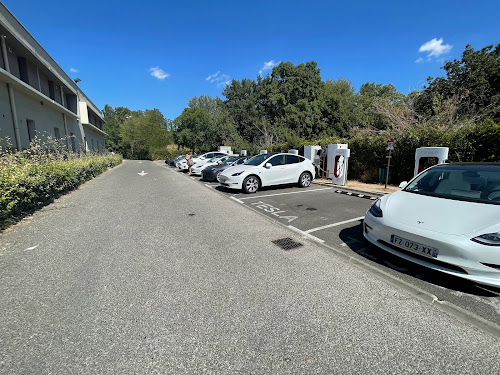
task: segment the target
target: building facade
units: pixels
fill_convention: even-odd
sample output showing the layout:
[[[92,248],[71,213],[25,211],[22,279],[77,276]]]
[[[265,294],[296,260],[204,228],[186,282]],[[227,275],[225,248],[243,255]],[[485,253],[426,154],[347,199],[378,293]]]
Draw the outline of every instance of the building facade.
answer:
[[[21,151],[29,147],[31,141],[35,136],[43,142],[49,138],[63,139],[63,143],[68,150],[79,151],[92,151],[99,152],[105,149],[104,138],[106,134],[102,129],[104,121],[101,112],[79,88],[77,84],[62,69],[4,5],[0,1],[0,146],[11,147]]]

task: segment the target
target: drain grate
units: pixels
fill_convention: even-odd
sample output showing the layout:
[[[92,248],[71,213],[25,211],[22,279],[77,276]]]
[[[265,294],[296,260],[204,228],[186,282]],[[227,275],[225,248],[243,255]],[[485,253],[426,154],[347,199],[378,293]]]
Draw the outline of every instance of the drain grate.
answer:
[[[188,216],[195,216],[195,214],[193,213],[189,213]]]
[[[305,209],[308,211],[317,211],[317,209],[315,208],[310,207]]]
[[[283,238],[276,240],[272,241],[274,244],[280,247],[284,250],[290,250],[303,246],[303,244],[299,242],[294,241],[292,238]]]

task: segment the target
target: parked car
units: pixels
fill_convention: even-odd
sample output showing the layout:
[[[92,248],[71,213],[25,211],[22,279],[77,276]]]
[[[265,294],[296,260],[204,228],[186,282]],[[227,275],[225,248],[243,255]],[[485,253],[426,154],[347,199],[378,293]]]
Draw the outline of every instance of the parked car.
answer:
[[[191,173],[197,175],[201,175],[201,172],[205,167],[214,165],[218,163],[228,159],[230,156],[227,155],[223,156],[218,155],[210,159],[202,161],[197,162],[193,165],[191,169]]]
[[[193,155],[192,157],[194,162],[193,166],[195,164],[204,162],[216,156],[223,156],[227,155],[227,153],[219,152],[209,152],[199,155]],[[184,170],[188,170],[188,168],[186,160],[182,160],[176,164],[179,169]]]
[[[185,155],[181,155],[179,156],[165,161],[166,164],[170,166],[175,167],[177,162],[181,160],[185,159]]]
[[[429,268],[485,285],[500,287],[500,163],[495,164],[443,164],[434,166],[424,171],[411,180],[408,184],[402,182],[402,190],[382,197],[375,202],[366,213],[364,223],[364,237],[372,244],[392,254]]]
[[[219,180],[223,186],[233,189],[241,189],[246,193],[254,193],[262,187],[267,186],[291,183],[297,183],[302,187],[308,187],[311,183],[315,176],[315,170],[314,166],[310,160],[298,155],[287,153],[277,153],[275,154],[266,154],[255,156],[241,165],[231,167],[222,172]]]
[[[233,166],[242,164],[250,158],[246,157],[241,157],[231,157],[223,162],[215,165],[205,167],[201,172],[201,178],[206,181],[219,181],[220,175],[223,171]]]

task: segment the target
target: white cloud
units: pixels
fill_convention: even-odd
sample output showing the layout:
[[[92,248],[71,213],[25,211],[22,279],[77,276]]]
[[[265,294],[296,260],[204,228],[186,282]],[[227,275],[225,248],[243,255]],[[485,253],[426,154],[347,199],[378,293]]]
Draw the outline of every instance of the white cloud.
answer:
[[[217,71],[217,72],[213,74],[208,76],[205,80],[210,82],[211,83],[216,83],[217,87],[228,85],[230,84],[229,76],[225,74],[220,74],[220,71]]]
[[[416,61],[415,59],[415,63],[421,63],[425,61],[421,56],[420,59],[419,57]]]
[[[74,68],[70,68],[69,71],[73,73],[77,73],[80,71],[78,69]]]
[[[268,70],[270,70],[275,66],[279,64],[274,62],[276,61],[272,60],[271,61],[265,62],[261,69],[259,71],[259,75]]]
[[[160,80],[164,80],[164,79],[169,77],[170,75],[159,67],[160,66],[156,66],[149,69],[151,76],[152,76]]]
[[[451,50],[453,46],[448,44],[443,44],[443,40],[441,37],[438,41],[438,39],[435,38],[425,43],[419,48],[419,52],[429,52],[428,57],[435,56],[437,57],[443,54],[447,53]]]

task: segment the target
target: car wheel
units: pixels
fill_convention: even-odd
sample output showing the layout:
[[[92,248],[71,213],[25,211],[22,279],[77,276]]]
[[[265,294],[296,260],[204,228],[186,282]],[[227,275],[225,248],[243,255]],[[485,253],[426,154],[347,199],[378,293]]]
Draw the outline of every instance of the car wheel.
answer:
[[[260,182],[259,180],[256,176],[252,175],[250,176],[249,176],[244,179],[242,187],[243,187],[243,191],[248,194],[254,193],[258,191],[260,187]]]
[[[220,176],[222,172],[222,170],[216,172],[216,176],[215,176],[217,181],[220,182],[221,182],[220,180]]]
[[[299,180],[299,187],[303,188],[308,187],[310,186],[312,179],[312,177],[310,173],[308,172],[304,172],[300,175]]]

